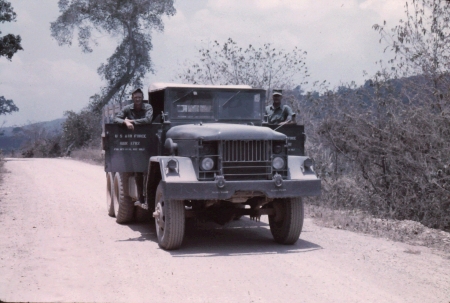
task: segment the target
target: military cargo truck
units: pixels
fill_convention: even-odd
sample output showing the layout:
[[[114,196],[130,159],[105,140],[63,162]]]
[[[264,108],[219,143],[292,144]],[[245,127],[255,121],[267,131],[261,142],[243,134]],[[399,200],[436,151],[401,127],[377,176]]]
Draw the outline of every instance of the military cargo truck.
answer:
[[[140,220],[150,217],[154,217],[159,246],[167,250],[178,249],[183,242],[186,219],[211,220],[223,225],[244,215],[258,220],[262,215],[268,215],[270,230],[276,242],[283,244],[294,244],[299,238],[304,220],[303,197],[320,195],[321,183],[314,171],[314,161],[305,154],[305,137],[303,125],[269,125],[264,114],[266,91],[245,85],[223,86],[156,83],[149,86],[148,99],[154,110],[152,125],[136,125],[132,132],[122,125],[114,124],[114,116],[120,109],[120,105],[109,105],[104,108],[103,143],[107,188],[107,211],[110,216],[115,216],[118,223],[126,223],[135,219]],[[134,206],[137,193],[134,177],[134,172],[143,172],[145,176],[145,195],[149,210]]]

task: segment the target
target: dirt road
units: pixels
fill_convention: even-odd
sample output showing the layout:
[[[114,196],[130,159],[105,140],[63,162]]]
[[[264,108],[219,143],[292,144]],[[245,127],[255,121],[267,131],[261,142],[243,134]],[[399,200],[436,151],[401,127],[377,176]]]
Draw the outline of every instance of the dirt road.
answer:
[[[154,224],[144,223],[125,225],[116,224],[115,219],[107,216],[104,172],[102,167],[64,159],[9,159],[5,166],[9,170],[0,189],[0,301],[159,302],[397,302],[450,302],[450,260],[432,253],[429,249],[398,243],[345,231],[318,227],[310,219],[306,220],[301,238],[295,246],[282,246],[273,242],[266,219],[256,222],[244,218],[228,226],[202,225],[188,229],[184,244],[180,250],[169,252],[159,249],[156,240]]]

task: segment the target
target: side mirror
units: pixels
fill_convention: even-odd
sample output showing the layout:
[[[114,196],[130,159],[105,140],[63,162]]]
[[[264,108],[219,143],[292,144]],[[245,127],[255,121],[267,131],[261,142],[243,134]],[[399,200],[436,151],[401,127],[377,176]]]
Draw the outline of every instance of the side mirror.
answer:
[[[296,113],[293,113],[291,123],[297,124],[296,123]]]
[[[161,123],[170,122],[168,118],[168,113],[164,113],[164,111],[161,111],[161,121],[162,119]]]
[[[164,147],[166,151],[168,154],[173,156],[175,155],[177,151],[177,147],[178,147],[176,143],[175,144],[171,138],[167,138],[165,142]]]

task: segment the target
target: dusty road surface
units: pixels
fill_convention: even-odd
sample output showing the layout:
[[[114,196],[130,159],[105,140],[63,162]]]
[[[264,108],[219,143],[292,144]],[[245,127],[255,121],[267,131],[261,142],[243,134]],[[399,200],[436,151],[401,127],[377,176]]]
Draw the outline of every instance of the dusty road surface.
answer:
[[[432,253],[428,248],[411,246],[350,232],[319,227],[307,218],[300,241],[294,246],[281,246],[273,242],[266,219],[256,223],[245,218],[228,226],[202,225],[188,229],[182,249],[170,252],[159,249],[156,240],[154,224],[147,223],[117,225],[114,218],[108,217],[106,209],[105,176],[102,167],[64,159],[9,159],[5,166],[11,172],[6,175],[0,191],[0,300],[10,301],[145,302],[390,302],[450,302],[450,259]]]

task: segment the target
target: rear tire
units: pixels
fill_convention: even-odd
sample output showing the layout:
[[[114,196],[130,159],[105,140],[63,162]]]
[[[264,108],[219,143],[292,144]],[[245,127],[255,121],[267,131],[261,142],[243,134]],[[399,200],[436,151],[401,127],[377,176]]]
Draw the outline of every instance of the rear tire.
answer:
[[[113,189],[114,177],[113,179],[114,173],[108,172],[106,175],[107,188],[106,195],[107,212],[109,216],[113,217],[115,216],[114,209],[114,205],[113,198],[114,194]]]
[[[127,173],[116,173],[114,177],[114,210],[117,223],[122,224],[130,222],[133,220],[134,210],[134,205],[132,202],[131,198],[128,194],[128,177],[129,177]]]
[[[184,201],[180,200],[174,200],[166,199],[163,191],[162,182],[160,182],[157,188],[155,198],[155,225],[158,239],[158,243],[160,247],[166,250],[173,250],[178,249],[181,245],[184,237],[185,227],[185,222]]]
[[[291,245],[296,243],[300,236],[302,229],[304,218],[304,213],[303,202],[301,198],[289,198],[285,199],[278,199],[272,202],[275,212],[275,216],[269,216],[269,223],[271,232],[276,242],[287,245]]]

